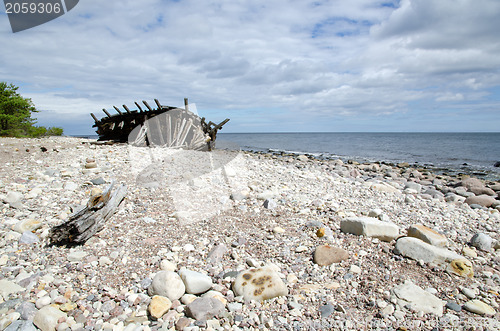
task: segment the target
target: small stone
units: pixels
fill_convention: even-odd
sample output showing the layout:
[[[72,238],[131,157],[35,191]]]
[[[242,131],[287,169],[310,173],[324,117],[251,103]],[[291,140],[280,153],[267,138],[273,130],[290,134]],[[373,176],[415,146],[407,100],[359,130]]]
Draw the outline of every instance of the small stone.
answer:
[[[4,330],[15,321],[16,321],[20,318],[20,314],[17,312],[13,312],[11,313],[6,315],[0,318],[0,330]]]
[[[191,303],[192,302],[197,299],[197,296],[196,296],[192,294],[184,294],[181,298],[181,302],[185,305],[187,305]]]
[[[191,317],[197,320],[207,320],[212,318],[218,315],[224,311],[224,305],[218,300],[214,298],[202,298],[195,299],[193,302],[186,306],[186,312],[187,316]]]
[[[438,316],[442,316],[443,312],[443,307],[446,303],[433,295],[407,280],[404,284],[395,287],[390,291],[405,304],[403,305],[409,308],[414,311],[426,313],[430,313],[434,314]]]
[[[180,269],[179,274],[185,286],[185,291],[190,294],[198,294],[203,293],[209,290],[212,286],[212,281],[210,277],[201,273],[185,269]]]
[[[455,302],[453,301],[448,301],[445,307],[449,309],[454,311],[459,312],[462,310],[462,307]]]
[[[306,162],[310,159],[305,155],[298,155],[297,158],[297,160],[302,162]]]
[[[335,310],[335,308],[334,306],[330,304],[326,304],[319,307],[319,310],[322,318],[326,318],[330,316]]]
[[[148,310],[151,316],[157,319],[162,317],[172,306],[172,302],[166,297],[161,296],[157,295],[154,295],[148,307]]]
[[[462,250],[462,254],[467,257],[473,258],[477,258],[478,255],[477,254],[475,250],[469,247],[465,246],[464,246]]]
[[[285,232],[285,229],[282,228],[278,226],[274,228],[273,229],[273,233],[277,234],[281,234]]]
[[[420,224],[416,224],[411,226],[408,230],[408,236],[417,238],[425,242],[435,246],[441,247],[445,247],[447,244],[447,238],[441,234],[425,226]]]
[[[95,162],[88,162],[85,164],[85,168],[88,169],[98,168],[97,167],[97,163]]]
[[[491,251],[493,242],[493,239],[488,235],[484,233],[477,233],[471,238],[470,243],[473,246],[480,250],[485,251]]]
[[[55,330],[58,323],[59,319],[67,319],[67,314],[56,308],[52,306],[45,306],[38,311],[35,316],[33,321],[34,325],[43,331],[50,331]]]
[[[324,237],[325,236],[325,232],[326,232],[325,228],[321,227],[323,228],[318,229],[316,233],[316,236],[320,238]]]
[[[79,250],[73,250],[68,254],[67,258],[69,262],[78,262],[88,255],[86,252]]]
[[[51,302],[51,298],[48,296],[44,296],[36,300],[35,304],[36,308],[40,309],[41,308],[45,306],[48,306]]]
[[[301,253],[307,251],[309,248],[306,246],[298,246],[295,250],[296,253]]]
[[[264,208],[272,210],[277,208],[277,203],[272,199],[266,199],[263,204]]]
[[[36,243],[40,241],[39,237],[35,234],[29,231],[25,231],[27,232],[23,232],[22,236],[20,237],[19,242],[21,244],[26,244],[28,245]]]
[[[10,281],[4,279],[0,279],[0,295],[5,299],[7,299],[10,294],[17,293],[25,290],[25,288],[20,286],[17,284]]]
[[[162,260],[160,263],[160,268],[161,270],[172,271],[172,272],[176,270],[177,269],[177,265],[174,263],[170,261],[166,260]]]
[[[341,221],[340,227],[342,232],[358,235],[362,235],[370,237],[374,237],[384,241],[391,241],[399,235],[399,230],[398,226],[393,223],[383,222],[375,218],[369,217],[356,217],[350,218]]]
[[[233,283],[233,289],[236,295],[238,296],[242,295],[245,299],[250,300],[262,301],[274,298],[280,296],[286,296],[288,293],[288,289],[277,273],[270,266],[259,268],[253,268],[240,272]]]
[[[453,260],[447,267],[446,271],[452,274],[454,274],[463,277],[473,278],[474,274],[473,267],[471,262],[465,259],[456,259],[458,260]]]
[[[462,292],[466,297],[470,299],[474,299],[476,298],[476,294],[474,290],[468,288],[464,288],[463,287]]]
[[[489,305],[477,299],[473,299],[465,303],[464,308],[469,311],[480,315],[493,315],[495,314],[495,310]]]
[[[22,233],[27,232],[27,231],[32,232],[42,227],[42,222],[32,219],[28,219],[18,222],[12,226],[12,230],[22,234]]]
[[[342,248],[334,247],[327,245],[321,245],[316,248],[314,255],[314,263],[322,266],[326,266],[346,260],[349,256],[348,252]]]
[[[181,317],[176,323],[175,325],[175,329],[179,331],[183,330],[189,326],[192,322],[193,320],[190,319],[185,317]]]
[[[395,310],[394,305],[390,304],[388,305],[380,311],[380,315],[383,317],[385,317],[389,316],[393,314]]]
[[[4,202],[9,204],[11,207],[19,209],[23,207],[22,201],[23,197],[22,193],[11,191],[10,190],[4,198]]]
[[[187,244],[183,246],[183,250],[187,252],[190,252],[195,250],[195,247],[191,244]]]
[[[17,320],[12,322],[8,327],[3,330],[6,331],[35,331],[37,330],[33,324],[32,321],[26,320]]]
[[[202,297],[210,298],[214,298],[220,301],[225,305],[227,304],[227,301],[223,294],[219,292],[214,290],[210,290],[202,295]]]
[[[360,267],[355,265],[351,265],[350,269],[349,270],[350,273],[355,274],[360,274],[362,270],[361,269]]]
[[[78,188],[78,184],[77,184],[74,182],[66,182],[63,187],[64,190],[70,191],[74,191]]]
[[[99,178],[92,179],[90,180],[93,185],[102,185],[106,183],[106,181],[101,177],[97,177]]]
[[[226,245],[222,244],[217,244],[219,245],[214,246],[210,252],[209,251],[208,257],[207,257],[209,261],[214,262],[220,262],[223,258],[223,257],[228,251],[228,249]]]
[[[157,295],[164,296],[168,298],[172,301],[181,298],[185,291],[185,287],[184,283],[178,274],[171,271],[162,270],[156,274],[148,290],[150,296]]]

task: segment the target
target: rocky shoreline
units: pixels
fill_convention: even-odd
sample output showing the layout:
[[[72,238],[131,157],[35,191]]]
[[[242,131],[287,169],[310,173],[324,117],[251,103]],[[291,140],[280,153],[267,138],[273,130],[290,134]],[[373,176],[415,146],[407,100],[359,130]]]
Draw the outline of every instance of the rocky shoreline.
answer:
[[[463,176],[444,176],[402,163],[394,166],[376,163],[362,164],[337,160],[320,160],[301,155],[219,151],[212,154],[200,152],[172,153],[159,149],[135,148],[125,145],[97,145],[86,139],[60,137],[39,139],[0,138],[0,154],[4,163],[0,171],[0,330],[247,330],[360,330],[364,329],[399,330],[492,330],[500,328],[500,256],[499,251],[500,183]],[[111,181],[127,185],[128,192],[119,209],[102,230],[83,245],[72,247],[48,245],[49,229],[63,222],[96,192],[108,186]]]

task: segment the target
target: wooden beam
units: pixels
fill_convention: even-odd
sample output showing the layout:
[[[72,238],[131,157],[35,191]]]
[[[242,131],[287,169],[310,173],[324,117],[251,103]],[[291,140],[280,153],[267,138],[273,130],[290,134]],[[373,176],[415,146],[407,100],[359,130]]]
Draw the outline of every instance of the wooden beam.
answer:
[[[162,107],[158,99],[154,99],[155,102],[158,108],[159,111],[160,109],[161,111]]]
[[[125,105],[123,105],[123,107],[126,111],[126,112],[130,114],[131,112],[127,106]]]
[[[110,117],[112,116],[108,113],[110,112],[107,112],[107,110],[103,108],[104,109],[102,109],[105,114],[109,117]]]
[[[116,111],[121,115],[122,115],[122,112],[115,106],[113,106]]]
[[[142,101],[144,105],[148,108],[149,111],[152,111],[153,110],[146,101],[142,100],[144,101]]]
[[[188,98],[184,98],[184,103],[186,112],[187,111],[189,111],[188,100]]]
[[[96,123],[99,122],[99,121],[96,116],[92,113],[90,113],[90,114]]]
[[[143,111],[139,104],[136,102],[135,103],[135,104],[138,108],[140,113],[141,112],[142,114]]]

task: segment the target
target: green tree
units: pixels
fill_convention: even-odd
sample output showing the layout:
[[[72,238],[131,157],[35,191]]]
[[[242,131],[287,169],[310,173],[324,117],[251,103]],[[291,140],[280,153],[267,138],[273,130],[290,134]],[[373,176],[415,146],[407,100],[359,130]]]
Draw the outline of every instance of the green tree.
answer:
[[[19,89],[15,85],[4,82],[0,82],[0,136],[29,137],[37,137],[45,135],[62,135],[62,128],[55,128],[57,127],[46,129],[45,127],[35,126],[36,120],[30,117],[32,113],[38,112],[35,107],[31,99],[22,97],[17,91]]]

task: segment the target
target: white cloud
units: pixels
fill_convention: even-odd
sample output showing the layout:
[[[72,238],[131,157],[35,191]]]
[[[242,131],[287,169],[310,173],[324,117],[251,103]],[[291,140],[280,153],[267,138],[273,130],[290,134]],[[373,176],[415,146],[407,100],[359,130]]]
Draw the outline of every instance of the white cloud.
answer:
[[[197,103],[201,115],[204,110],[224,110],[232,122],[257,120],[250,117],[238,118],[240,109],[281,109],[280,121],[337,120],[343,116],[379,116],[385,122],[421,111],[419,107],[440,108],[448,102],[475,101],[475,107],[489,107],[500,99],[491,92],[500,85],[500,39],[497,35],[500,30],[500,2],[493,0],[464,0],[324,1],[308,2],[293,0],[266,1],[262,0],[246,1],[223,0],[204,2],[191,0],[171,1],[152,0],[119,2],[89,0],[81,2],[69,13],[51,22],[13,35],[6,24],[0,25],[0,43],[5,46],[0,54],[0,79],[22,85],[21,92],[32,98],[38,107],[49,114],[64,114],[65,119],[78,118],[114,105],[132,105],[134,101],[160,99],[164,104],[181,105],[184,96]]]

